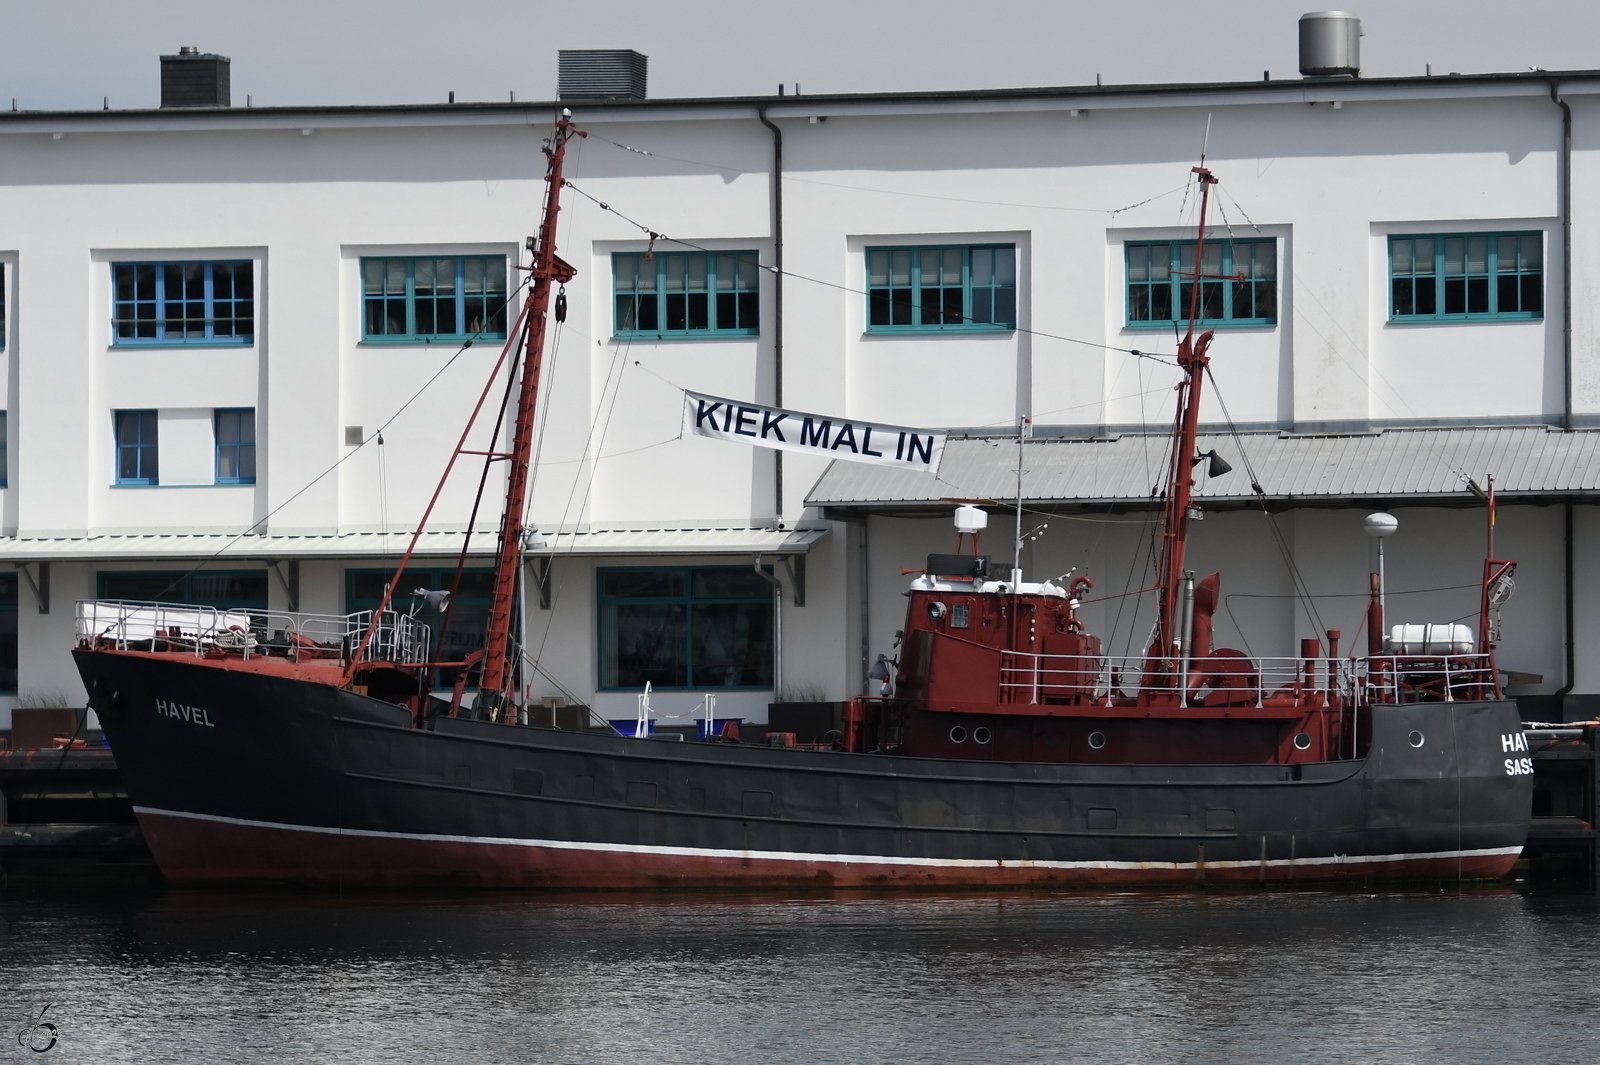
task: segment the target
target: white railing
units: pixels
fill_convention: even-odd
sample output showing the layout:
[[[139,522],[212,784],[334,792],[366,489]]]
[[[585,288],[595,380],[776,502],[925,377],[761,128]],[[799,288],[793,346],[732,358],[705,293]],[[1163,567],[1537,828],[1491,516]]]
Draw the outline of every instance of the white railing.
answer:
[[[1454,701],[1497,697],[1493,663],[1488,654],[1399,655],[1375,656],[1359,660],[1366,698],[1369,703],[1400,703]]]
[[[340,616],[236,609],[154,602],[82,600],[76,606],[76,634],[78,646],[183,652],[199,657],[211,652],[277,656],[292,660],[330,658],[348,661],[372,624],[373,610]],[[363,656],[365,660],[417,665],[430,661],[432,649],[430,627],[412,616],[385,610]]]
[[[1177,698],[1181,705],[1263,706],[1266,701],[1293,695],[1297,704],[1316,694],[1348,706],[1471,699],[1494,697],[1493,670],[1487,655],[1398,655],[1367,658],[1219,657],[1163,660],[1137,657],[1049,655],[1002,651],[998,701],[1013,704],[1040,704],[1054,701],[1105,702],[1156,694]]]

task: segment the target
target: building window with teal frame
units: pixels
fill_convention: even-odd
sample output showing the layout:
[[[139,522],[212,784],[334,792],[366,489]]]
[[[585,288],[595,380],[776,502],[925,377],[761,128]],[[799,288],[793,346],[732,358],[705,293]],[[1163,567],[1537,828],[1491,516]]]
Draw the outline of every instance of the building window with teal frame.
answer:
[[[1391,321],[1458,321],[1492,319],[1538,319],[1543,317],[1543,233],[1531,232],[1416,236],[1391,236],[1389,243]]]
[[[760,320],[760,276],[758,255],[754,252],[614,253],[614,335],[621,337],[666,338],[670,337],[758,336]]]
[[[771,689],[774,661],[772,584],[748,567],[709,568],[603,568],[598,571],[598,631],[599,687],[606,690],[641,690],[647,682],[657,689]]]
[[[435,568],[406,568],[390,601],[390,609],[414,615],[428,626],[438,654],[437,662],[460,661],[484,645],[495,572],[488,568],[467,568],[462,571],[453,608],[449,609],[450,625],[441,642],[440,629],[445,612],[433,610],[426,599],[416,595],[417,591],[451,590],[457,570],[452,566]],[[393,570],[375,569],[351,569],[346,571],[346,607],[349,612],[377,609],[382,600],[386,586],[393,581]],[[436,689],[452,689],[459,670],[443,667],[435,671],[432,685]]]
[[[1013,330],[1016,324],[1016,250],[1014,245],[867,248],[868,308],[868,332],[982,331]]]
[[[98,599],[173,603],[211,607],[222,610],[265,611],[268,607],[268,579],[266,570],[249,570],[177,571],[104,571],[97,574]]]
[[[507,273],[505,256],[362,258],[361,263],[363,302],[363,341],[375,343],[414,343],[462,341],[471,338],[504,338],[506,329]]]
[[[218,262],[149,262],[112,264],[114,298],[113,343],[118,346],[215,345],[246,345],[254,340],[253,262],[246,260]]]
[[[8,412],[0,410],[0,488],[9,487],[9,458],[8,435]]]
[[[1264,326],[1277,324],[1277,240],[1269,238],[1258,240],[1218,240],[1205,242],[1201,266],[1199,322],[1206,326]],[[1174,322],[1188,322],[1194,291],[1196,241],[1158,241],[1154,242],[1128,242],[1125,246],[1126,272],[1126,315],[1128,328],[1171,328]]]
[[[7,301],[5,264],[0,262],[0,351],[6,347],[7,326]]]
[[[255,410],[251,408],[236,409],[217,409],[214,414],[216,454],[215,479],[217,484],[255,484],[256,477]]]
[[[114,413],[115,451],[115,483],[121,485],[159,485],[159,456],[158,419],[156,410],[121,410]]]

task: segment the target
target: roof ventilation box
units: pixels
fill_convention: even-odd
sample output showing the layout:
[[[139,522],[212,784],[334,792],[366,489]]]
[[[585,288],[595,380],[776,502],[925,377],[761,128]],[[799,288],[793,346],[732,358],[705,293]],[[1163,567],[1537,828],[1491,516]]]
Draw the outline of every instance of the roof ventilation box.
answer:
[[[631,50],[559,50],[558,98],[563,101],[582,100],[646,99],[648,57]]]
[[[177,55],[161,55],[161,107],[231,107],[230,69],[231,61],[227,56],[199,52],[195,46],[182,46]]]
[[[1303,76],[1359,76],[1361,27],[1358,16],[1343,11],[1325,11],[1303,14],[1299,21],[1299,70]]]

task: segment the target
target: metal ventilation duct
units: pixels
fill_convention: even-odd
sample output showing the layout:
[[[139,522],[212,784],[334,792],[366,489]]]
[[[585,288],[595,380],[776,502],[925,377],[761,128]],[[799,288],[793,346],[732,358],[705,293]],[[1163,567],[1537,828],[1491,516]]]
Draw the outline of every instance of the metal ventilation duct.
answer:
[[[648,57],[631,50],[560,50],[559,55],[558,99],[563,100],[646,99]]]
[[[195,46],[182,46],[177,55],[161,55],[161,107],[231,107],[230,67],[232,61],[226,56],[199,52]]]
[[[1304,13],[1299,20],[1299,70],[1303,76],[1360,76],[1360,39],[1362,35],[1359,18],[1351,13],[1338,11]]]

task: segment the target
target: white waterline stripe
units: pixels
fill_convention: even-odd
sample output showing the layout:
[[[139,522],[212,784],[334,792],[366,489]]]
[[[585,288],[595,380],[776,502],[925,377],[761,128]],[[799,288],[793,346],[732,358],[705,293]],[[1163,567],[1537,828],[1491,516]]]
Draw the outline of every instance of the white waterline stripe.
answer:
[[[885,865],[969,868],[1099,869],[1108,870],[1180,870],[1345,865],[1512,855],[1521,855],[1522,846],[1376,855],[1341,855],[1288,859],[1194,862],[1155,862],[956,859],[769,851],[743,851],[730,849],[660,846],[393,832],[293,825],[135,806],[135,813],[201,820],[233,825],[320,834],[433,842],[669,856],[767,860],[852,865]]]

